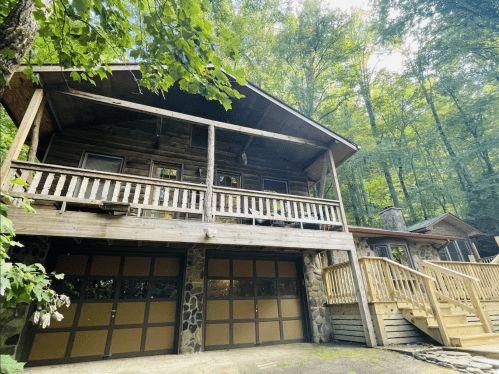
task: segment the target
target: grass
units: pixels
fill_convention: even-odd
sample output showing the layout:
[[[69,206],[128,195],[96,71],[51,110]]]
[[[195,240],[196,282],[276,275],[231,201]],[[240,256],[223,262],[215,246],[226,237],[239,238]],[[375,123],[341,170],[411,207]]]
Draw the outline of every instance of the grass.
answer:
[[[297,365],[302,365],[307,363],[311,361],[312,360],[304,360],[300,361],[294,364]]]
[[[285,367],[289,364],[283,363],[279,363],[277,366],[277,368],[280,368]]]
[[[381,351],[374,349],[352,346],[345,345],[340,347],[336,344],[320,344],[322,345],[315,346],[314,353],[322,359],[327,360],[341,359],[348,358],[358,358],[366,361],[379,362],[381,353]]]

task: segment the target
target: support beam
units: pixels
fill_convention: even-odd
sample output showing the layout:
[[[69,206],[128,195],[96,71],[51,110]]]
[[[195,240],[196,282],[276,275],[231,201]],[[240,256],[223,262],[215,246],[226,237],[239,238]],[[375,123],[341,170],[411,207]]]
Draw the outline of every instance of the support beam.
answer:
[[[339,201],[339,208],[341,217],[342,227],[342,231],[347,232],[349,231],[348,228],[343,202],[341,195],[341,193],[335,165],[333,155],[331,150],[328,152],[331,169],[332,186],[335,194],[335,198]]]
[[[31,137],[31,141],[27,157],[27,162],[34,162],[35,160],[39,142],[39,134],[40,126],[45,106],[46,99],[43,99],[39,107],[37,112],[32,126]]]
[[[18,159],[25,141],[30,130],[43,98],[43,89],[36,89],[33,95],[14,139],[2,165],[0,173],[0,186],[3,187],[8,178],[9,171],[12,161]]]
[[[470,241],[473,254],[473,255],[475,259],[476,260],[480,260],[481,257],[476,247],[475,243],[474,243]]]
[[[212,209],[213,193],[214,168],[215,148],[215,128],[213,124],[208,127],[208,130],[207,162],[206,185],[206,193],[204,203],[205,218],[206,222],[213,222],[213,213]]]
[[[206,125],[208,126],[213,125],[215,128],[229,131],[233,131],[254,136],[259,136],[298,144],[311,146],[316,148],[327,149],[325,145],[301,138],[251,128],[207,119],[199,117],[176,112],[140,104],[128,101],[111,98],[104,96],[82,92],[75,90],[71,92],[66,92],[58,91],[59,93],[108,106],[120,108],[131,111],[153,115],[158,117],[169,118],[183,122]]]
[[[366,345],[369,347],[376,347],[377,345],[373,324],[370,312],[367,298],[362,277],[361,272],[358,261],[356,250],[348,251],[349,261],[350,263],[352,276],[356,292],[362,323],[366,340]]]
[[[328,154],[326,153],[323,158],[324,161],[322,170],[321,174],[320,187],[320,191],[318,197],[322,199],[325,199],[325,189],[327,177],[328,167]]]

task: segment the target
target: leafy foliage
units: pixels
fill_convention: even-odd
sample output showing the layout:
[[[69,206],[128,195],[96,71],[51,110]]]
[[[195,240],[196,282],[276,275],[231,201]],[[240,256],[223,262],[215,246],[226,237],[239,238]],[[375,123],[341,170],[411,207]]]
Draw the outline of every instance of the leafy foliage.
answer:
[[[218,100],[228,110],[231,106],[231,98],[241,98],[240,94],[232,88],[229,80],[224,71],[230,74],[241,84],[245,83],[242,69],[234,67],[239,57],[238,50],[239,38],[233,35],[227,27],[220,26],[214,29],[208,16],[210,5],[208,1],[186,0],[167,1],[163,0],[59,0],[51,2],[33,0],[36,9],[32,14],[40,26],[35,47],[27,57],[28,67],[24,71],[27,76],[36,82],[31,65],[47,63],[47,55],[64,68],[78,67],[84,72],[71,72],[70,77],[77,81],[85,80],[95,85],[97,79],[105,79],[113,70],[106,64],[111,61],[122,61],[139,63],[142,77],[134,77],[140,85],[158,93],[166,91],[176,82],[187,92],[201,94],[211,100]],[[16,0],[8,0],[0,13],[0,23],[18,3]],[[13,50],[1,50],[6,57],[12,55]]]
[[[0,355],[0,367],[1,373],[6,374],[11,374],[16,372],[17,371],[23,371],[25,363],[20,363],[18,362],[10,356],[8,355]]]

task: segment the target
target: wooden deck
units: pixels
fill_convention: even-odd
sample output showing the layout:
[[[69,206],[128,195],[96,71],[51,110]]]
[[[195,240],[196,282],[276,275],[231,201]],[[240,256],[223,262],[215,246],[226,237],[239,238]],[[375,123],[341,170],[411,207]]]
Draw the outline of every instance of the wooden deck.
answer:
[[[384,258],[360,258],[359,262],[379,345],[397,344],[401,342],[418,342],[424,336],[429,337],[446,346],[463,347],[499,343],[498,325],[499,319],[498,301],[499,297],[499,265],[482,263],[421,262],[422,272],[416,271]],[[361,341],[363,337],[359,333],[355,323],[358,312],[355,305],[357,297],[353,284],[349,264],[345,263],[324,268],[323,273],[335,332],[342,339],[352,341]],[[335,319],[350,321],[346,323],[337,323]],[[416,329],[405,326],[409,322]],[[400,323],[402,317],[408,322]],[[395,324],[392,328],[392,318]]]
[[[72,205],[99,208],[106,206],[121,206],[118,210],[126,212],[138,217],[165,217],[165,215],[151,214],[150,211],[175,214],[183,212],[185,218],[205,221],[206,214],[205,199],[207,192],[207,185],[103,172],[45,164],[13,161],[9,173],[9,180],[19,178],[28,183],[28,187],[6,183],[1,189],[14,197],[24,197],[39,201],[46,201],[58,204],[64,211],[66,206]],[[210,214],[215,222],[222,218],[235,218],[232,222],[271,225],[281,222],[280,226],[286,225],[298,228],[311,227],[315,229],[339,230],[343,226],[339,201],[258,191],[212,186],[212,202]]]

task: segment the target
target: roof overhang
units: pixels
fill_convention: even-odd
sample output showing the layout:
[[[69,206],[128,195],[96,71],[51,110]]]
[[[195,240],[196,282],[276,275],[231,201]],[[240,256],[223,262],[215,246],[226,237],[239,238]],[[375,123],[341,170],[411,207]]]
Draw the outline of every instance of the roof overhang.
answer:
[[[434,226],[443,221],[445,221],[450,224],[457,227],[466,233],[470,237],[474,237],[487,235],[474,227],[470,225],[458,217],[450,213],[447,213],[443,215],[437,220],[433,222],[428,225],[421,227],[413,232],[426,232],[430,231]]]
[[[209,101],[200,95],[187,93],[175,85],[163,96],[138,86],[137,79],[142,78],[138,65],[110,64],[114,74],[103,80],[95,76],[96,87],[87,81],[77,82],[68,77],[73,69],[62,70],[58,65],[46,65],[33,68],[48,98],[40,129],[40,136],[46,139],[54,132],[62,131],[69,127],[117,123],[155,118],[150,115],[130,112],[122,108],[110,108],[96,103],[92,103],[59,93],[75,90],[132,102],[203,118],[305,139],[332,150],[336,166],[341,165],[360,149],[357,145],[299,112],[251,83],[241,86],[236,81],[231,82],[234,88],[244,95],[243,99],[233,100],[232,109],[227,112],[218,101]],[[252,152],[256,153],[263,148],[271,148],[276,156],[281,158],[301,171],[306,171],[311,182],[317,181],[321,177],[324,149],[280,142],[266,138],[254,138],[246,151],[249,157]],[[25,77],[21,66],[10,81],[10,88],[5,90],[2,103],[17,126],[21,121],[36,86]],[[249,139],[248,135],[240,134],[239,143],[244,144]]]
[[[380,237],[386,237],[403,238],[418,242],[437,243],[445,244],[446,242],[456,240],[456,238],[448,236],[440,236],[425,234],[407,232],[395,231],[374,228],[362,227],[355,227],[349,226],[349,231],[356,237],[367,237],[371,238]]]

